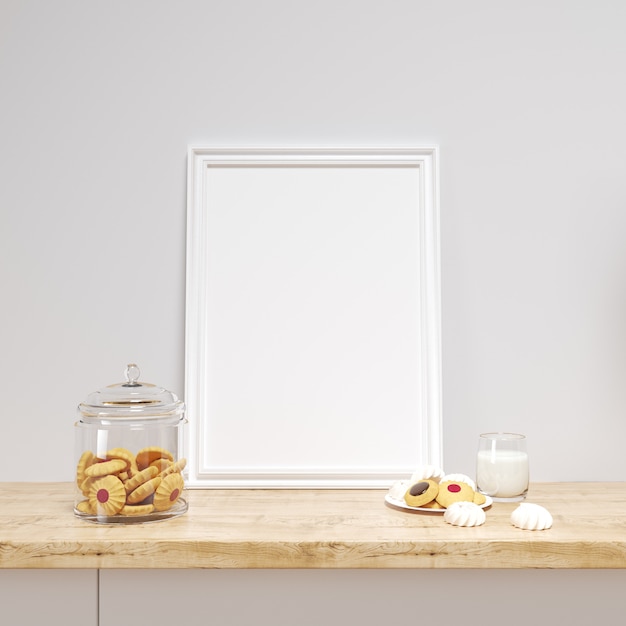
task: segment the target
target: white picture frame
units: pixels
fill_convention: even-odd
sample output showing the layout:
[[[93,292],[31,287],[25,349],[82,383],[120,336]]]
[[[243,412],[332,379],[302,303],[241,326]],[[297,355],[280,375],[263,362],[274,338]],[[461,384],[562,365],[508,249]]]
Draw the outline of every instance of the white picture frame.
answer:
[[[387,488],[395,479],[407,477],[419,463],[442,465],[441,357],[438,152],[436,147],[385,149],[249,149],[190,147],[188,154],[185,398],[188,423],[186,446],[190,487],[241,488]]]

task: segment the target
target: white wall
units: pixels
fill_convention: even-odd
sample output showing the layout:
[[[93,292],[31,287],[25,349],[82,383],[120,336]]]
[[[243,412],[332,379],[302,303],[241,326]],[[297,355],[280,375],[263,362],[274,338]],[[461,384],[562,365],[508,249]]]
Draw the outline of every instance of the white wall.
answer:
[[[1,480],[72,480],[75,407],[93,389],[121,380],[126,362],[140,363],[143,378],[184,395],[185,189],[187,146],[440,146],[443,316],[444,450],[447,470],[473,473],[477,433],[490,429],[513,429],[528,434],[534,480],[626,480],[622,441],[626,435],[626,175],[626,89],[623,78],[626,55],[626,5],[619,1],[433,2],[418,0],[317,0],[313,2],[277,0],[85,2],[81,0],[0,0],[0,282]]]

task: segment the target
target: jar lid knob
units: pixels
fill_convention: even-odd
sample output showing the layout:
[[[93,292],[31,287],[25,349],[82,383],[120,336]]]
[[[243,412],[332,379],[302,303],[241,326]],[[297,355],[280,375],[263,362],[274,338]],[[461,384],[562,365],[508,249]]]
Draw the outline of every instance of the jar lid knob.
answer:
[[[136,364],[132,363],[128,364],[125,370],[125,375],[128,382],[123,385],[125,387],[132,387],[141,385],[136,381],[139,379],[140,373],[139,367]]]

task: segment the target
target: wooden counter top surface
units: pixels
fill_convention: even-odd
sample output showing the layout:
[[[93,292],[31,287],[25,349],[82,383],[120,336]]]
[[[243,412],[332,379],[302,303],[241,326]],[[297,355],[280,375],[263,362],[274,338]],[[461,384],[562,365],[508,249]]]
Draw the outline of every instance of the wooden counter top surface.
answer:
[[[73,485],[69,483],[0,483],[0,568],[626,568],[626,483],[540,483],[531,485],[527,500],[545,506],[555,519],[551,530],[525,531],[511,526],[510,515],[518,503],[495,503],[486,510],[486,523],[480,527],[464,528],[448,525],[441,514],[405,512],[385,505],[383,490],[188,490],[189,511],[180,517],[152,523],[129,525],[100,525],[77,519],[73,513]]]

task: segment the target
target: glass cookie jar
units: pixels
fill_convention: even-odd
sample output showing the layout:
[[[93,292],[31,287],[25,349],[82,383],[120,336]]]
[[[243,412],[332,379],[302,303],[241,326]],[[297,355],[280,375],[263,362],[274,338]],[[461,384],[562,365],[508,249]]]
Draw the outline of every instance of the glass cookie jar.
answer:
[[[160,387],[139,381],[140,371],[136,364],[129,364],[125,371],[127,381],[106,387],[89,395],[78,407],[79,419],[75,424],[76,495],[73,511],[78,518],[100,523],[134,523],[160,520],[182,515],[188,507],[185,495],[185,459],[181,457],[185,424],[184,405],[174,394]]]

